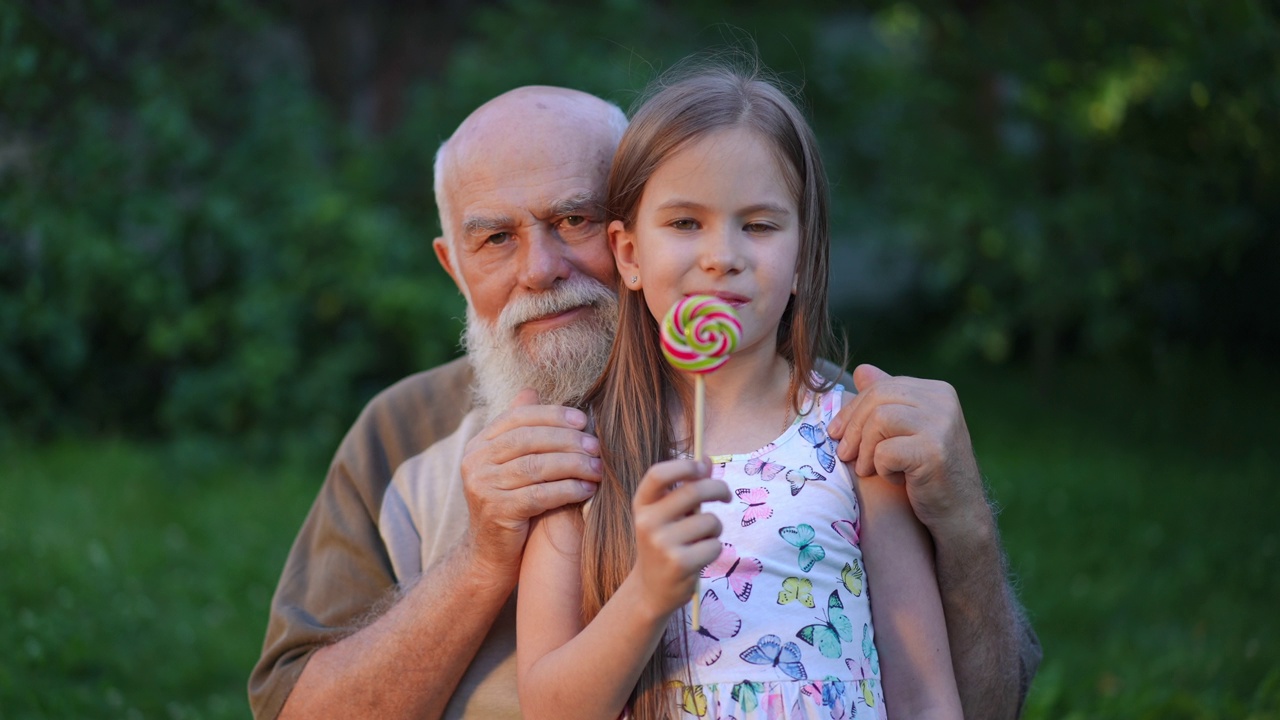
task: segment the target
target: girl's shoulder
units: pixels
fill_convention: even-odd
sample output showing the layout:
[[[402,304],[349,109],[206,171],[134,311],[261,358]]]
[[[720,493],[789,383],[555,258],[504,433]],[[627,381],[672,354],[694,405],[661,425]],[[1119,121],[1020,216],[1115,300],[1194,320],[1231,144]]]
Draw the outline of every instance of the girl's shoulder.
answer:
[[[801,416],[812,422],[820,422],[827,423],[839,412],[842,407],[850,402],[855,398],[856,394],[845,389],[845,385],[837,381],[826,389],[821,391],[808,390],[802,408]],[[816,371],[811,378],[810,388],[820,387],[829,381]]]

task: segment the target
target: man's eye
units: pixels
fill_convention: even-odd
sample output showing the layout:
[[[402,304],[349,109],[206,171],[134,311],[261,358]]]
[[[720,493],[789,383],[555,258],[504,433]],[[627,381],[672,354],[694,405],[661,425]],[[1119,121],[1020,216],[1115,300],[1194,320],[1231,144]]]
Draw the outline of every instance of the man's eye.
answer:
[[[491,245],[502,245],[507,243],[511,238],[511,234],[506,232],[495,233],[487,237],[484,244]]]
[[[575,215],[565,217],[561,220],[561,224],[568,227],[577,227],[587,223],[587,219],[585,216]]]

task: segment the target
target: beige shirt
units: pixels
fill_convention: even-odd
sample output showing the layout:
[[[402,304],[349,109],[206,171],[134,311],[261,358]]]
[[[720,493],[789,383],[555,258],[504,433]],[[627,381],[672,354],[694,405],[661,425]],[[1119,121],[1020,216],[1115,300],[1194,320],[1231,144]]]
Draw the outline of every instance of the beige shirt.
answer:
[[[249,679],[249,699],[255,718],[276,718],[312,652],[351,633],[368,610],[452,546],[467,530],[468,514],[460,477],[460,462],[465,442],[480,429],[480,420],[471,403],[471,368],[464,358],[407,378],[384,391],[368,404],[339,447],[325,481],[291,549],[273,599],[263,652]],[[499,615],[446,708],[445,718],[519,718],[514,663],[514,593]]]

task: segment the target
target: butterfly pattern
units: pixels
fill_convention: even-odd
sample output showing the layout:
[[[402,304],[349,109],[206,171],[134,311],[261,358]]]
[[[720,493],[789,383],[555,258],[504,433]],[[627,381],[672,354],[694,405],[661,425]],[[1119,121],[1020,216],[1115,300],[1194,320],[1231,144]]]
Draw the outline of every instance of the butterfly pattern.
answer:
[[[779,529],[780,536],[788,543],[797,548],[798,552],[797,562],[801,571],[806,573],[810,571],[816,563],[825,558],[826,552],[822,546],[814,544],[816,534],[813,527],[807,524],[802,523],[796,526],[787,526]]]
[[[883,691],[870,621],[866,568],[862,561],[860,509],[847,468],[834,457],[835,446],[825,428],[840,406],[841,389],[806,401],[802,414],[773,442],[751,453],[712,457],[714,474],[730,485],[732,503],[707,503],[703,508],[721,519],[722,554],[701,572],[701,628],[692,630],[688,606],[673,626],[679,638],[663,647],[668,657],[686,656],[690,675],[671,697],[683,717],[710,720],[799,717],[862,720],[883,716]]]
[[[861,526],[860,513],[852,520],[844,519],[838,520],[832,523],[832,527],[839,536],[855,547],[860,547],[860,540]]]
[[[812,699],[818,706],[828,708],[831,720],[844,720],[846,713],[844,698],[847,686],[837,678],[829,677],[824,681],[816,681],[803,687],[801,692]]]
[[[811,444],[821,466],[828,472],[833,472],[836,464],[835,452],[837,444],[826,434],[826,422],[819,422],[815,425],[802,423],[799,428],[800,435]]]
[[[711,666],[722,657],[722,640],[731,639],[738,634],[742,624],[740,615],[728,610],[712,589],[707,589],[701,599],[700,627],[696,630],[692,629],[692,616],[685,615],[686,628],[684,633],[688,646],[688,660],[696,665]],[[682,656],[679,635],[672,635],[668,641],[666,651],[668,657],[677,658]]]
[[[704,687],[700,685],[685,685],[681,680],[670,680],[668,686],[676,692],[681,708],[686,715],[702,718],[707,716],[709,706]]]
[[[864,624],[861,656],[844,660],[851,675],[856,675],[857,681],[861,688],[861,697],[857,699],[875,713],[878,718],[886,718],[887,714],[879,688],[879,673],[880,669],[878,655],[872,637],[872,631],[869,624]]]
[[[773,516],[773,510],[766,504],[769,493],[768,488],[738,488],[735,493],[741,503],[746,505],[741,521],[742,527],[747,527],[760,520],[766,520]]]
[[[750,596],[753,585],[752,580],[762,572],[763,566],[759,559],[750,557],[740,557],[732,544],[725,542],[720,557],[701,571],[700,576],[714,581],[725,580],[739,601],[745,602]]]
[[[769,444],[751,454],[744,467],[744,472],[750,476],[757,476],[766,481],[771,481],[781,472],[785,470],[785,466],[772,462],[764,456],[774,451],[777,447],[773,442]]]
[[[784,643],[777,635],[767,635],[761,637],[757,643],[741,653],[740,657],[750,664],[769,666],[795,680],[804,680],[808,677],[801,659],[801,651],[796,643],[788,641]]]
[[[818,623],[805,626],[797,633],[797,637],[810,645],[817,647],[823,656],[831,658],[840,658],[842,654],[842,642],[853,642],[853,623],[844,612],[844,605],[840,598],[837,590],[833,590],[828,598],[826,617]]]
[[[778,596],[778,605],[784,605],[791,602],[798,602],[809,608],[814,608],[815,604],[812,593],[812,583],[808,578],[788,577],[783,581],[782,588]]]
[[[861,563],[856,557],[849,562],[846,562],[841,571],[840,577],[842,585],[854,596],[858,597],[862,595],[864,584],[864,574]]]
[[[792,496],[798,495],[808,481],[825,481],[826,477],[818,473],[809,465],[805,465],[795,470],[788,470],[786,474],[786,478],[790,486],[790,491]]]

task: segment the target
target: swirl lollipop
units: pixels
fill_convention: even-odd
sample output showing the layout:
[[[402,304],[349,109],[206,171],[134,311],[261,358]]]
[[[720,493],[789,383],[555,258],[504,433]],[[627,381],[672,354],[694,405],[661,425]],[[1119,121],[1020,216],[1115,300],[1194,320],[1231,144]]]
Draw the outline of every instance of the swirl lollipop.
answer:
[[[712,296],[692,295],[678,301],[664,317],[661,329],[661,346],[666,359],[674,368],[695,374],[694,453],[695,461],[703,458],[703,438],[705,391],[703,375],[719,368],[729,359],[729,354],[735,350],[741,334],[741,324],[732,306]],[[694,590],[691,624],[695,631],[700,628],[700,590]]]
[[[699,375],[716,370],[724,364],[735,349],[741,334],[741,323],[730,305],[712,296],[694,295],[678,301],[669,311],[662,322],[661,345],[668,362],[677,369]]]

